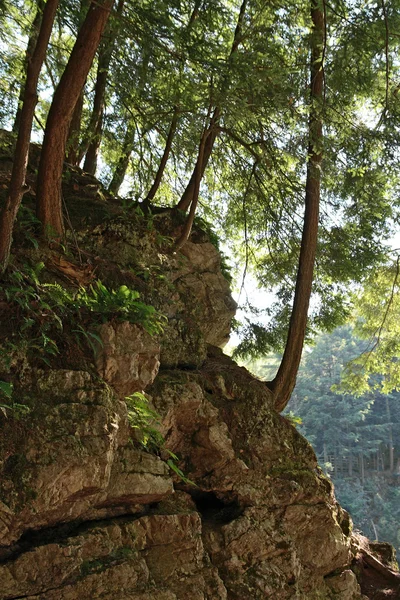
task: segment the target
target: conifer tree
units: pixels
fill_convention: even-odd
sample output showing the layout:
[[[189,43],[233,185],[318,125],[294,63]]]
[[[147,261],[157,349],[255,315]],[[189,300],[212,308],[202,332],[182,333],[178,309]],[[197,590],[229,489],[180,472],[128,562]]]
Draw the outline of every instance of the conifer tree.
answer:
[[[18,118],[18,134],[9,189],[6,199],[0,214],[0,268],[3,272],[8,264],[10,253],[14,223],[23,197],[25,180],[28,161],[30,138],[35,108],[37,101],[37,89],[38,81],[51,33],[58,4],[58,0],[47,0],[43,10],[39,32],[34,42],[30,37],[28,51],[29,55],[24,86],[22,106]]]
[[[309,139],[303,232],[299,260],[299,265],[296,282],[293,305],[283,357],[276,376],[269,385],[275,396],[275,408],[280,411],[284,409],[288,402],[295,386],[297,374],[300,363],[306,331],[308,310],[311,294],[315,257],[317,248],[322,154],[323,135],[322,130],[322,116],[324,85],[324,77],[323,66],[325,46],[325,27],[324,10],[319,1],[311,0],[311,15],[313,26],[311,38],[310,81],[310,98]]]
[[[79,32],[68,62],[54,95],[47,120],[37,179],[37,215],[42,224],[42,233],[49,238],[61,239],[64,234],[64,228],[62,211],[61,182],[66,145],[69,128],[75,106],[85,82],[96,52],[113,4],[113,0],[104,0],[98,3],[91,3],[86,17]]]

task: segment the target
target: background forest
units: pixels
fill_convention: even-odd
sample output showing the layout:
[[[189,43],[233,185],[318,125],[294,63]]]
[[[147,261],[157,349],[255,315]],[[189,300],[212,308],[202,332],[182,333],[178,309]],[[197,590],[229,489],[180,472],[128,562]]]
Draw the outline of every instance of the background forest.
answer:
[[[353,359],[360,356],[366,348],[366,341],[358,338],[349,324],[335,329],[332,333],[320,335],[317,339],[314,347],[307,349],[300,368],[296,387],[287,408],[287,414],[296,422],[299,430],[312,444],[317,454],[319,462],[325,472],[334,482],[337,496],[342,506],[348,510],[352,516],[356,527],[371,539],[387,540],[400,551],[400,444],[400,393],[394,390],[386,395],[380,388],[381,376],[371,377],[371,390],[361,393],[351,393],[343,388],[343,379],[346,365]],[[278,360],[272,355],[269,360],[261,359],[248,365],[261,378],[269,380]]]
[[[74,239],[62,193],[61,180],[80,170],[101,180],[108,191],[102,200],[118,202],[126,213],[150,214],[167,208],[181,211],[182,227],[174,242],[175,252],[188,240],[195,215],[210,229],[213,241],[225,250],[247,316],[236,327],[241,340],[235,355],[252,358],[284,350],[283,362],[271,384],[279,411],[286,405],[293,388],[304,338],[309,341],[322,331],[330,331],[305,358],[290,409],[304,420],[302,428],[335,481],[339,496],[367,534],[400,542],[394,524],[398,515],[398,458],[400,354],[398,290],[399,258],[393,242],[399,219],[399,143],[400,139],[399,78],[400,12],[397,2],[360,0],[262,1],[258,0],[128,1],[0,0],[0,126],[13,131],[14,169],[10,186],[3,184],[0,232],[0,264],[3,272],[13,261],[12,231],[17,214],[33,245],[49,241],[67,247]],[[245,292],[246,276],[252,272],[262,290],[273,292],[274,301],[266,294],[265,306],[255,307]],[[38,161],[29,167],[36,183],[25,185],[29,140],[43,144]],[[334,328],[355,319],[364,343],[353,337],[349,327]],[[343,364],[358,356],[345,371],[344,383],[340,384]],[[312,290],[307,331],[306,318],[312,282]]]

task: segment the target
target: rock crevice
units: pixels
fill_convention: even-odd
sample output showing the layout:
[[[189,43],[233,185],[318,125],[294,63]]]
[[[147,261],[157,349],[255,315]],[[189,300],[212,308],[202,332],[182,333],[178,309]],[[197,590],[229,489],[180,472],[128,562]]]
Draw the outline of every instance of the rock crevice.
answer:
[[[30,415],[18,422],[1,414],[0,479],[0,600],[63,600],[100,599],[107,600],[318,600],[360,600],[364,597],[357,579],[357,551],[349,517],[336,502],[331,484],[321,472],[311,446],[286,419],[274,411],[270,390],[217,348],[226,342],[235,308],[226,279],[221,273],[219,254],[202,232],[197,231],[177,256],[155,245],[155,232],[117,218],[78,230],[77,237],[96,252],[103,276],[128,285],[127,273],[150,273],[150,285],[143,285],[143,297],[169,318],[163,334],[152,338],[141,326],[111,321],[100,324],[95,333],[102,340],[91,369],[45,368],[24,365],[23,377],[16,372],[17,390],[29,399]],[[125,397],[144,390],[152,408],[161,418],[157,426],[165,439],[165,447],[153,454],[140,447],[129,424]],[[179,467],[193,484],[181,479],[166,465],[166,449],[179,457]],[[154,219],[161,237],[170,215],[157,215]]]

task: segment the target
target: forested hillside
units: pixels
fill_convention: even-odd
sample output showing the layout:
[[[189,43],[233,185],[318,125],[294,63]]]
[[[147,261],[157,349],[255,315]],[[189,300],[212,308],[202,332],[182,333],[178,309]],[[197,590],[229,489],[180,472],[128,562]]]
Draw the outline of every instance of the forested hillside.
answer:
[[[354,335],[349,326],[336,329],[333,333],[320,336],[315,346],[307,354],[300,370],[297,385],[288,409],[302,420],[299,429],[312,444],[317,453],[320,464],[332,479],[340,502],[351,514],[357,527],[372,539],[387,540],[399,549],[400,543],[399,514],[400,504],[400,393],[396,391],[384,395],[379,387],[357,396],[339,389],[346,362],[360,355],[367,344]],[[375,383],[379,383],[379,378],[375,376]]]

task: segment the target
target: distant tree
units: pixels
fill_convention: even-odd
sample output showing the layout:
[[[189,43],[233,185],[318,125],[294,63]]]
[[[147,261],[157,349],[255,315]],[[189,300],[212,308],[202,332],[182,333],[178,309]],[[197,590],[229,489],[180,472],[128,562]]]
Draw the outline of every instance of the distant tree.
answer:
[[[365,282],[363,289],[358,293],[355,305],[358,318],[356,325],[356,331],[358,335],[366,340],[365,351],[348,364],[345,372],[342,387],[358,394],[365,393],[376,387],[381,388],[384,393],[400,389],[400,298],[399,294],[400,284],[400,257],[393,262],[389,262],[371,275]],[[378,380],[370,376],[376,372],[383,376]]]

